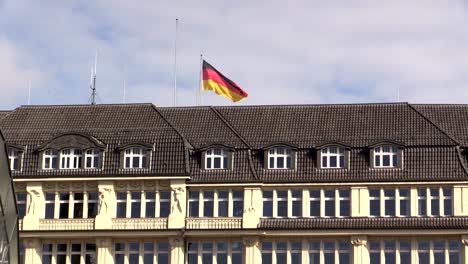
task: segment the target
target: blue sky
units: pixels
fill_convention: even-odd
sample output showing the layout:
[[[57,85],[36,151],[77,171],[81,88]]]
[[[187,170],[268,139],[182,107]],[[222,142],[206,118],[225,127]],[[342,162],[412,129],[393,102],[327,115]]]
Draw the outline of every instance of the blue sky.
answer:
[[[96,49],[98,49],[97,85],[100,103],[121,103],[123,99],[123,83],[126,79],[126,102],[150,102],[160,106],[173,106],[173,74],[175,19],[179,17],[178,52],[178,106],[195,105],[198,85],[199,56],[202,52],[206,60],[246,90],[250,97],[235,105],[382,102],[396,101],[399,89],[401,101],[420,103],[468,103],[468,6],[462,1],[408,1],[342,0],[320,1],[311,0],[227,1],[206,0],[194,1],[175,0],[165,1],[154,0],[140,1],[117,0],[75,1],[50,1],[0,0],[0,109],[11,109],[27,103],[29,81],[32,85],[31,104],[86,104],[90,96],[89,79]],[[202,105],[233,105],[228,100],[208,92],[202,92]]]

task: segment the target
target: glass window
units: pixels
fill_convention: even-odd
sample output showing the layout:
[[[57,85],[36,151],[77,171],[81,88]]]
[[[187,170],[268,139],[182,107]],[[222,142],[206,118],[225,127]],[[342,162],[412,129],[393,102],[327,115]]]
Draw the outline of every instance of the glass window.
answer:
[[[71,264],[80,264],[81,254],[81,244],[77,244],[73,243],[71,245]]]
[[[379,240],[369,240],[369,248],[370,260],[370,264],[379,264],[381,263],[380,248],[381,248]]]
[[[52,262],[53,248],[53,244],[47,243],[46,243],[42,245],[42,264],[51,264]]]
[[[126,218],[127,204],[127,193],[125,192],[118,192],[116,193],[117,203],[117,218]]]
[[[385,240],[383,241],[384,245],[384,250],[385,262],[388,263],[396,263],[396,245],[395,240]]]
[[[350,216],[350,190],[348,190],[342,189],[338,191],[339,193],[339,199],[340,209],[339,216],[343,217],[347,217]]]
[[[42,169],[48,170],[49,169],[57,169],[57,167],[58,161],[57,163],[58,156],[57,151],[53,150],[47,150],[45,151],[44,151],[42,156],[43,158],[42,165]]]
[[[21,158],[22,152],[18,150],[12,148],[8,148],[8,156],[10,168],[10,170],[15,171],[16,171],[20,170],[21,162]]]
[[[262,246],[261,250],[262,254],[262,264],[271,264],[272,262],[272,252],[273,254],[272,246],[272,242],[268,242],[268,241],[266,242],[262,242]]]
[[[190,191],[189,194],[189,217],[199,217],[199,191]]]
[[[77,169],[81,168],[82,152],[80,149],[69,148],[71,149],[63,149],[60,153],[60,169]]]
[[[388,145],[382,145],[384,146],[379,146],[374,148],[374,167],[379,168],[386,168],[397,167],[398,165],[398,148],[394,146]]]
[[[288,148],[281,147],[279,148],[275,148],[268,150],[268,168],[271,169],[291,169],[292,167],[292,150]]]
[[[87,210],[88,218],[95,218],[98,212],[99,200],[99,194],[96,192],[89,192],[87,193],[88,203],[88,208]]]
[[[46,192],[45,195],[45,217],[46,219],[50,219],[54,218],[55,202],[55,193]]]
[[[139,262],[139,252],[140,248],[139,246],[139,242],[132,242],[128,243],[128,256],[129,264],[138,264]]]
[[[418,241],[418,253],[419,263],[422,264],[430,263],[430,242],[425,240],[420,240],[422,241]]]
[[[136,147],[132,147],[134,148],[129,148],[124,151],[124,168],[147,168],[148,150],[142,148]]]
[[[16,193],[17,201],[18,217],[21,219],[25,216],[26,212],[27,200],[27,193],[25,192],[18,192]]]
[[[239,190],[234,190],[233,192],[232,190],[233,202],[233,216],[236,217],[241,217],[243,216],[244,206],[244,200],[243,202],[244,196],[244,192]]]
[[[153,190],[153,192],[145,192],[145,204],[146,202],[145,209],[145,217],[148,218],[153,218],[155,217],[156,207],[156,194]]]
[[[85,168],[88,169],[96,169],[100,168],[100,151],[97,149],[87,149],[85,153]]]
[[[453,215],[452,206],[453,201],[452,200],[452,189],[447,187],[446,187],[442,189],[443,193],[443,197],[442,197],[444,209],[444,211],[443,215],[445,216],[449,216]]]
[[[321,244],[320,240],[313,240],[309,241],[309,263],[312,264],[320,264],[320,258]]]
[[[67,252],[67,244],[63,243],[58,243],[60,244],[56,244],[56,264],[66,264]]]
[[[223,149],[219,148],[214,148],[216,149],[211,149],[206,151],[205,156],[205,169],[227,169],[228,167],[228,160],[229,154],[228,150]]]
[[[449,249],[448,247],[449,253],[449,263],[460,263],[460,252],[461,254],[460,245],[460,241],[458,240],[449,240],[448,243]]]
[[[380,216],[380,189],[369,189],[370,208],[370,216]]]
[[[85,263],[88,264],[96,264],[97,262],[96,245],[96,244],[87,243],[85,246]]]
[[[325,217],[334,217],[336,216],[335,211],[335,190],[324,190],[324,203],[325,213]]]
[[[439,206],[439,188],[430,188],[429,191],[430,197],[429,195],[429,200],[431,208],[431,216],[436,216],[440,215]]]
[[[277,217],[287,217],[288,209],[288,191],[278,191],[276,192],[277,196]]]
[[[384,203],[385,211],[384,215],[387,216],[395,216],[395,189],[384,189],[383,194],[384,192]]]
[[[302,262],[302,242],[300,241],[291,241],[290,244],[291,263],[292,264],[301,264]]]
[[[170,205],[171,199],[170,201],[171,195],[170,191],[160,191],[159,193],[160,197],[160,201],[159,203],[160,207],[159,214],[160,217],[168,217],[170,213]]]
[[[418,189],[418,215],[421,216],[426,216],[427,214],[427,193],[426,188],[422,188]]]
[[[287,242],[285,241],[277,241],[276,244],[276,259],[277,263],[287,263],[287,252],[288,254],[287,247]]]
[[[268,191],[264,190],[263,193],[263,217],[273,217],[273,191]]]
[[[130,193],[131,197],[131,201],[130,199],[131,205],[131,218],[140,218],[141,216],[141,192],[132,192]]]
[[[320,191],[321,190],[310,190],[309,194],[310,206],[310,216],[313,217],[320,217],[321,206]]]
[[[330,146],[321,150],[321,168],[344,168],[345,166],[345,152],[343,148],[336,146]]]
[[[399,216],[406,216],[406,217],[410,216],[410,189],[408,188],[400,188],[399,190],[398,188],[399,196]]]
[[[229,201],[229,191],[219,191],[217,192],[218,196],[218,216],[221,217],[228,217]]]
[[[239,264],[243,263],[243,251],[242,242],[238,241],[232,241],[230,245],[231,245],[231,263],[239,263]]]
[[[214,191],[204,191],[203,194],[204,212],[203,215],[205,217],[213,217],[214,215]]]
[[[400,240],[399,243],[400,262],[401,263],[403,263],[408,260],[411,259],[411,241],[409,240]]]
[[[125,254],[125,243],[121,242],[118,242],[114,244],[114,260],[115,264],[124,264]]]
[[[70,193],[59,193],[59,218],[62,219],[69,218],[69,207]]]
[[[84,194],[82,193],[73,193],[73,218],[83,218],[83,212]]]
[[[215,241],[204,240],[200,241],[187,241],[187,255],[186,259],[188,264],[200,264],[198,263],[208,264],[212,263],[215,258],[218,264],[227,264],[228,259],[231,259],[231,264],[238,263],[243,263],[243,257],[244,259],[242,243],[239,241]],[[198,262],[198,259],[201,259],[201,262]]]
[[[292,217],[302,217],[302,190],[293,190],[291,191],[292,203]]]

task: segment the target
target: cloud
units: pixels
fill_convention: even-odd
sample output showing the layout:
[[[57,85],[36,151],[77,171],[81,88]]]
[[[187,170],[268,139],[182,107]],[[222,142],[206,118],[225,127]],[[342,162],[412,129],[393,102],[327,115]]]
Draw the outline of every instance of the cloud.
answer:
[[[213,1],[129,1],[119,0],[84,3],[80,1],[53,1],[29,2],[19,0],[0,3],[0,41],[0,93],[5,94],[0,100],[0,108],[9,108],[25,103],[25,80],[34,79],[33,104],[67,104],[88,103],[89,94],[89,74],[95,50],[99,49],[98,76],[98,91],[102,103],[122,103],[124,78],[127,85],[126,102],[152,102],[163,107],[172,105],[175,22],[176,16],[180,19],[178,37],[178,101],[180,105],[194,105],[199,78],[199,53],[203,53],[205,58],[249,93],[249,98],[238,104],[296,104],[372,102],[395,101],[399,90],[400,100],[414,102],[465,103],[468,98],[468,54],[467,9],[463,1],[339,1]],[[205,91],[202,96],[203,104],[230,105],[230,101]]]

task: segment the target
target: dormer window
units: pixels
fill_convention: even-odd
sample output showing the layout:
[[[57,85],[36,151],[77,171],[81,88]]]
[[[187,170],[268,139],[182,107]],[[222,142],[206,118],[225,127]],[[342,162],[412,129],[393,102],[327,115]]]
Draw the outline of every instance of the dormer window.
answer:
[[[74,148],[71,148],[67,149],[63,149],[60,153],[60,169],[77,169],[81,168],[82,160],[82,151],[79,149]]]
[[[9,148],[8,151],[8,156],[9,160],[10,168],[12,171],[19,171],[21,166],[22,151],[18,150],[14,148]]]
[[[85,151],[85,157],[84,155],[85,163],[85,169],[96,169],[100,167],[100,151],[97,149],[89,149]]]
[[[374,167],[377,168],[390,168],[399,167],[400,165],[399,151],[398,147],[391,145],[382,145],[375,147],[373,150],[373,155]]]
[[[344,168],[345,166],[345,149],[339,146],[329,146],[324,148],[320,150],[321,164],[321,168],[325,169],[340,168]]]
[[[52,150],[48,149],[50,150],[46,150],[43,152],[43,156],[42,165],[43,163],[42,169],[48,170],[51,169],[57,169],[57,164],[58,164],[57,160],[58,158],[58,154],[56,150]]]
[[[148,152],[148,150],[141,147],[132,147],[124,150],[124,167],[125,169],[134,168],[147,168]]]
[[[229,151],[225,149],[219,148],[214,148],[206,151],[204,157],[205,155],[205,169],[228,169],[229,161]]]
[[[291,149],[286,147],[274,147],[276,148],[272,148],[267,151],[267,155],[268,169],[292,169],[293,167],[293,153]]]

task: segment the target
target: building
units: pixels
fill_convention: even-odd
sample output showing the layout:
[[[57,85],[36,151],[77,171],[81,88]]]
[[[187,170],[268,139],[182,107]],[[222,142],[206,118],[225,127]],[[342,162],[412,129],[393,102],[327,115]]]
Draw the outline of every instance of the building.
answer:
[[[13,183],[8,165],[7,150],[3,136],[0,132],[0,264],[5,264],[9,263],[14,264],[18,263],[18,241],[18,217]]]
[[[161,108],[148,104],[41,106],[23,106],[0,116],[0,127],[6,139],[20,216],[21,255],[25,263],[187,263],[244,264],[259,263],[287,264],[306,263],[468,263],[468,105],[419,105],[395,103],[379,104]]]

